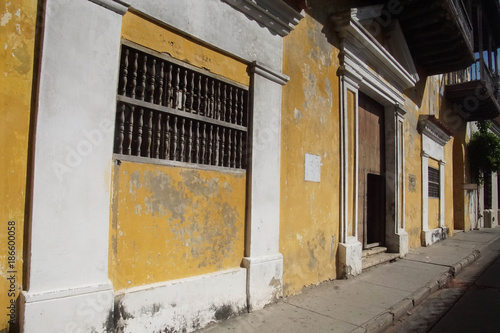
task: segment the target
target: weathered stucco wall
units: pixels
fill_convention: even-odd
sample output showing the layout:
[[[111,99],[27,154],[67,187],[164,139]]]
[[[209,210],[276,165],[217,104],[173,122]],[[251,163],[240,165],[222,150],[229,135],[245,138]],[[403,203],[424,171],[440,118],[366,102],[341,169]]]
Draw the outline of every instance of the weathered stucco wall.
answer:
[[[434,115],[446,124],[457,134],[461,133],[461,120],[456,121],[458,116],[447,109],[443,95],[442,76],[422,77],[415,88],[406,90],[406,100],[405,107],[408,112],[405,118],[405,170],[406,174],[405,213],[406,230],[409,235],[409,248],[421,247],[422,215],[422,159],[421,134],[417,131],[419,115]],[[445,163],[445,202],[444,211],[445,224],[452,237],[454,230],[454,168],[453,147],[455,139],[451,138],[444,148]],[[429,230],[439,227],[439,199],[430,198],[428,203]],[[429,158],[429,166],[439,169],[439,163]]]
[[[339,224],[339,166],[339,79],[336,73],[338,66],[338,50],[327,41],[323,28],[322,19],[307,15],[291,34],[284,38],[284,59],[283,72],[290,76],[290,81],[283,89],[282,130],[282,154],[280,238],[280,250],[284,258],[284,295],[296,294],[304,286],[335,278],[336,250],[338,246]],[[305,153],[321,156],[321,173],[319,182],[305,181]]]
[[[246,71],[248,65],[231,57],[221,55],[221,54],[196,42],[145,19],[131,12],[127,12],[123,17],[122,30],[122,37],[126,39],[159,52],[166,53],[173,57],[191,64],[198,67],[207,69],[216,74],[218,74],[245,85],[249,85],[249,76]]]
[[[113,172],[113,188],[110,242],[110,277],[116,290],[215,272],[240,266],[244,253],[246,177],[245,171],[222,171],[137,163],[123,161],[115,164]],[[243,84],[250,84],[246,64],[224,55],[166,29],[129,11],[123,18],[122,33],[123,38],[171,56]]]
[[[440,202],[441,198],[430,198],[429,196],[428,203],[428,226],[430,230],[438,228],[440,224],[439,225],[440,215]],[[428,162],[428,166],[433,168],[439,170],[440,166],[439,167],[439,162],[429,157]]]
[[[231,268],[239,267],[244,253],[244,231],[246,176],[243,172],[222,172],[126,162],[114,166],[113,195],[113,212],[111,222],[110,277],[116,290],[203,274]]]
[[[0,93],[2,124],[0,132],[1,139],[0,152],[2,159],[0,166],[0,196],[2,203],[0,207],[0,215],[2,219],[0,231],[0,293],[0,308],[2,309],[0,321],[0,331],[7,330],[11,319],[10,314],[19,314],[18,309],[13,311],[9,309],[11,300],[15,301],[19,294],[22,282],[23,252],[23,239],[27,168],[28,146],[34,53],[37,7],[37,0],[20,0],[18,1],[0,1],[0,59]],[[8,271],[16,271],[13,275]]]

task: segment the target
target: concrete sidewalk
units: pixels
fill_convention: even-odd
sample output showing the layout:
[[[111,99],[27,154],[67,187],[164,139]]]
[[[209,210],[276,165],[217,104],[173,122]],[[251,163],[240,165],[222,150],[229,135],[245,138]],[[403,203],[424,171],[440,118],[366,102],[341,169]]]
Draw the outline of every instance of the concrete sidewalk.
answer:
[[[481,251],[500,236],[500,228],[457,233],[453,237],[428,247],[424,247],[413,250],[404,258],[392,263],[375,266],[365,271],[359,276],[346,280],[329,281],[316,286],[305,288],[302,294],[286,298],[261,310],[248,314],[243,314],[223,322],[209,326],[199,332],[257,332],[262,333],[273,332],[284,332],[288,333],[301,332],[381,332],[412,309],[429,295],[443,286],[446,282],[479,257]]]

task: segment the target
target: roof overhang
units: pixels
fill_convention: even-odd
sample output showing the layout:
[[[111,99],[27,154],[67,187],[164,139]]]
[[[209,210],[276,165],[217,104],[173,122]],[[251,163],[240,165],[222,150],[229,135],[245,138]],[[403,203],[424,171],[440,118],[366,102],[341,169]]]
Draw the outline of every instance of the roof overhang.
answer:
[[[281,0],[222,0],[262,25],[268,28],[270,32],[277,34],[283,37],[289,34],[305,15],[303,10],[299,11],[289,5]]]

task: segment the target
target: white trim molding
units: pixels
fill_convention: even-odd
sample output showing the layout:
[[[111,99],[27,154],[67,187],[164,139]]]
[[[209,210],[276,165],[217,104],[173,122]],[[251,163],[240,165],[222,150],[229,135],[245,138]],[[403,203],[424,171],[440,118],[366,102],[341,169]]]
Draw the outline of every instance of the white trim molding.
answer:
[[[448,234],[448,230],[445,225],[445,160],[444,147],[451,138],[452,134],[450,130],[433,115],[420,115],[418,123],[418,129],[421,134],[422,144],[422,231],[421,240],[423,246],[429,246],[436,242],[446,238]],[[439,162],[440,187],[439,210],[439,227],[435,229],[429,229],[428,203],[429,199],[428,194],[428,159],[431,158]]]
[[[340,39],[340,78],[341,92],[340,101],[341,111],[341,216],[339,253],[340,255],[338,276],[345,277],[362,273],[361,261],[362,245],[358,240],[358,208],[358,142],[358,92],[361,91],[384,106],[386,123],[386,168],[385,173],[388,178],[386,207],[397,206],[404,217],[404,200],[400,194],[404,192],[404,165],[400,157],[404,157],[404,142],[401,138],[404,134],[405,98],[402,91],[415,85],[419,77],[409,73],[363,26],[360,21],[361,16],[365,17],[370,11],[366,9],[353,9],[332,16],[331,20]],[[391,251],[400,253],[403,257],[408,251],[408,237],[404,230],[404,220],[400,222],[396,215],[390,213],[392,209],[387,208],[385,240]],[[348,206],[349,199],[352,195],[348,186],[349,174],[348,154],[353,147],[355,152],[354,173],[354,213],[349,217]],[[349,129],[348,116],[347,97],[348,90],[355,94],[354,117],[354,141],[349,143]],[[355,226],[351,236],[347,229],[350,224]],[[408,49],[402,49],[401,53],[407,53]],[[399,179],[402,174],[403,180]]]
[[[274,302],[282,296],[283,274],[283,258],[279,251],[280,188],[281,126],[281,89],[288,77],[254,61],[248,68],[251,77],[250,98],[252,116],[250,117],[249,132],[250,153],[248,166],[247,187],[247,207],[245,257],[242,264],[247,270],[247,295],[248,307],[250,311],[261,309],[267,304]]]
[[[96,4],[115,12],[121,15],[123,15],[127,12],[128,8],[130,5],[130,0],[126,0],[122,1],[118,0],[88,0]]]
[[[343,57],[344,66],[348,67],[366,77],[371,77],[372,84],[378,86],[383,90],[387,90],[389,96],[394,95],[399,97],[399,103],[404,104],[404,99],[402,99],[401,92],[406,89],[415,86],[417,79],[413,76],[391,55],[389,51],[382,46],[363,26],[359,20],[355,17],[357,10],[354,9],[332,16],[336,31],[341,39],[341,57]],[[378,71],[373,71],[368,64],[370,64]]]

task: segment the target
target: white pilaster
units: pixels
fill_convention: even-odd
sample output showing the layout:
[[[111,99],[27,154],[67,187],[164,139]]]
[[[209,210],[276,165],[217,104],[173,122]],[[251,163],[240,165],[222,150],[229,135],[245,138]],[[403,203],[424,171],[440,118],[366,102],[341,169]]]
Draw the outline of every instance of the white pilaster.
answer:
[[[108,278],[108,236],[110,209],[110,185],[118,66],[122,15],[127,9],[123,1],[101,0],[86,1],[47,0],[42,49],[33,173],[31,214],[27,285],[22,295],[21,316],[22,332],[45,332],[106,331],[112,323],[113,309],[113,289]]]
[[[444,161],[439,161],[440,183],[440,188],[439,209],[439,224],[441,228],[445,228],[445,168],[446,162]]]
[[[274,301],[282,295],[283,258],[279,251],[280,170],[281,127],[281,86],[288,81],[288,77],[259,63],[255,62],[248,68],[251,76],[251,89],[252,113],[250,129],[250,151],[248,172],[247,219],[247,231],[246,254],[242,264],[247,268],[247,289],[248,305],[251,310],[256,310]]]
[[[355,70],[346,65],[342,70],[341,83],[341,178],[341,237],[339,245],[339,262],[337,266],[337,275],[342,278],[347,278],[358,275],[362,272],[362,245],[358,240],[358,211],[357,207],[358,203],[358,163],[359,163],[357,151],[358,143],[358,137],[357,133],[358,125],[358,95],[359,83],[362,79]],[[354,141],[347,140],[350,136],[349,131],[350,127],[348,113],[348,104],[347,100],[348,92],[354,93],[354,111],[353,119]],[[350,194],[349,184],[350,170],[353,170],[354,185],[353,194]],[[353,149],[355,153],[353,167],[349,165],[349,153]],[[349,200],[353,197],[354,212],[349,212]],[[350,222],[355,230],[348,230]]]
[[[418,128],[422,136],[422,229],[421,240],[423,246],[428,246],[447,237],[448,230],[445,226],[445,174],[444,147],[451,137],[449,131],[434,116],[422,115],[419,119]],[[440,180],[439,217],[439,227],[435,229],[429,230],[428,211],[428,157],[440,162],[439,163]]]
[[[429,155],[425,153],[422,153],[422,231],[424,232],[429,230],[428,221],[428,161]]]

